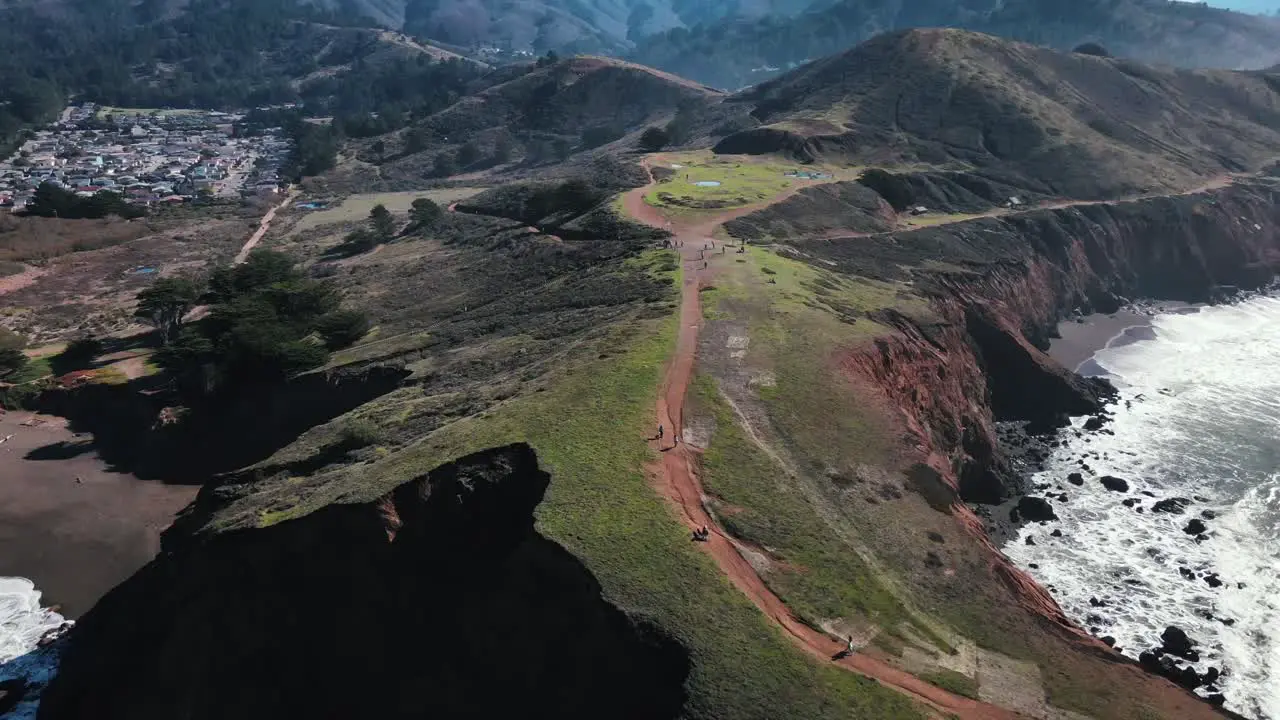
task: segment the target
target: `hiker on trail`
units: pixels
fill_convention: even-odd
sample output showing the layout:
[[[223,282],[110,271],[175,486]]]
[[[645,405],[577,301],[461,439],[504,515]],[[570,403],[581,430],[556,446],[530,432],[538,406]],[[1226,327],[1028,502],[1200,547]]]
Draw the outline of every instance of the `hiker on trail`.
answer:
[[[658,439],[662,439],[664,435],[664,429],[663,425],[660,424],[658,428],[658,433],[657,435]]]
[[[847,640],[846,647],[846,652],[850,654],[854,654],[855,650],[854,640],[852,636],[849,636]]]

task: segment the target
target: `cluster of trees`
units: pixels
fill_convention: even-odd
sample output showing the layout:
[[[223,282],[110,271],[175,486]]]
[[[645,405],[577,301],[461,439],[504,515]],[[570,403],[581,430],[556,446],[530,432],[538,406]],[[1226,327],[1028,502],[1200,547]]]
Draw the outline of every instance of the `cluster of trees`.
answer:
[[[26,215],[67,219],[97,219],[113,215],[128,219],[138,218],[147,215],[144,207],[128,203],[119,193],[105,190],[88,197],[81,197],[73,191],[67,190],[48,183],[43,183],[38,187],[29,203],[22,212]]]
[[[175,374],[182,388],[190,392],[206,393],[218,388],[276,381],[324,365],[331,351],[351,345],[367,333],[370,325],[364,313],[341,307],[340,297],[331,285],[304,276],[283,253],[257,249],[244,264],[216,269],[205,283],[189,278],[163,278],[138,295],[138,315],[155,326],[164,344],[155,361]],[[209,305],[208,316],[198,322],[186,324],[183,319],[196,304]]]
[[[8,76],[0,87],[0,157],[9,157],[21,144],[28,127],[45,124],[54,119],[63,106],[65,99],[56,85],[45,79],[26,76]]]
[[[301,90],[301,97],[312,114],[333,117],[333,128],[346,137],[370,137],[385,134],[405,127],[411,121],[440,111],[456,102],[484,72],[479,65],[464,60],[454,59],[441,62],[424,55],[404,60],[370,63],[362,55],[353,62],[350,71],[309,83]]]
[[[344,30],[355,26],[374,27],[374,23],[359,14],[356,3],[323,4],[297,0],[193,0],[175,12],[161,0],[99,0],[64,4],[56,15],[36,10],[35,3],[0,4],[0,92],[0,154],[9,154],[25,129],[51,121],[72,93],[82,100],[127,107],[198,107],[227,109],[302,102],[315,114],[334,116],[337,135],[370,136],[403,127],[413,116],[434,112],[452,103],[482,71],[476,64],[458,60],[438,62],[424,55],[402,60],[367,61],[381,43],[376,33]],[[297,87],[292,81],[322,68],[348,64],[351,70]]]
[[[340,130],[334,126],[308,122],[304,113],[296,108],[277,108],[273,109],[255,109],[246,114],[234,129],[238,136],[251,136],[262,132],[269,128],[280,128],[293,140],[293,150],[281,170],[282,175],[296,181],[302,177],[318,175],[333,167],[343,140]]]
[[[349,256],[370,251],[379,245],[393,241],[399,234],[399,227],[392,213],[381,203],[370,210],[368,227],[358,228],[347,235],[343,243],[334,250],[334,255]],[[409,231],[424,232],[435,226],[443,216],[444,211],[433,201],[427,198],[414,199],[409,213],[410,221]]]
[[[213,107],[244,106],[297,99],[297,94],[287,81],[316,68],[314,53],[280,52],[283,48],[303,48],[323,42],[324,28],[300,20],[337,25],[362,24],[366,21],[350,12],[333,12],[296,0],[194,0],[175,13],[160,0],[99,0],[64,4],[56,15],[39,10],[37,3],[10,4],[0,11],[0,76],[47,83],[61,93],[74,92],[86,100],[126,106],[159,107],[168,105]]]

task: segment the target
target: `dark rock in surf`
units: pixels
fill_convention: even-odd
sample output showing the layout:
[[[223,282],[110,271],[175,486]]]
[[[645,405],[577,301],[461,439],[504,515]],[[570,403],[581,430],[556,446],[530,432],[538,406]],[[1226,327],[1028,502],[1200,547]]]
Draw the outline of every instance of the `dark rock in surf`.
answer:
[[[1197,518],[1192,518],[1183,529],[1183,532],[1189,535],[1199,535],[1207,531],[1207,527],[1204,522]]]
[[[1175,626],[1167,626],[1161,636],[1162,643],[1161,648],[1163,652],[1185,658],[1194,653],[1192,641],[1183,630]]]
[[[1018,500],[1016,511],[1025,521],[1033,522],[1057,520],[1058,518],[1051,505],[1046,499],[1032,496],[1024,496]]]
[[[1100,481],[1107,490],[1115,492],[1128,492],[1129,488],[1128,482],[1120,478],[1107,475],[1099,478]]]
[[[1108,420],[1109,419],[1102,415],[1096,415],[1089,418],[1084,424],[1083,429],[1087,431],[1096,431],[1101,429]]]
[[[1136,498],[1127,498],[1121,503],[1126,507],[1132,508],[1136,505],[1140,504],[1141,501]]]
[[[1214,706],[1221,707],[1225,704],[1226,699],[1224,695],[1220,693],[1210,693],[1204,697],[1205,701]]]
[[[1084,478],[1082,474],[1077,472],[1072,472],[1067,477],[1067,481],[1074,485],[1081,486],[1084,482]]]
[[[1221,587],[1224,583],[1223,582],[1216,573],[1211,573],[1203,578],[1210,587],[1215,588]]]
[[[1186,498],[1176,497],[1158,501],[1152,505],[1152,511],[1156,512],[1174,514],[1183,514],[1186,508],[1191,504],[1191,500]]]

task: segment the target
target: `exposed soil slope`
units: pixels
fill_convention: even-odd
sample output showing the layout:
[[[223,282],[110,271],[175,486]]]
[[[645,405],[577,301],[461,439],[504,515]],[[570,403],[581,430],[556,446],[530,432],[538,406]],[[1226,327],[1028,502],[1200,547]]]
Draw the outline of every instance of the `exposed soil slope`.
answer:
[[[845,53],[820,60],[734,97],[733,102],[749,103],[762,126],[730,136],[717,145],[718,152],[786,152],[798,158],[828,158],[873,165],[919,163],[973,168],[982,175],[1036,192],[1088,199],[1185,189],[1227,172],[1254,171],[1269,162],[1280,145],[1280,79],[1263,72],[1186,71],[1146,66],[1130,61],[1065,53],[959,30],[913,30],[877,37]]]

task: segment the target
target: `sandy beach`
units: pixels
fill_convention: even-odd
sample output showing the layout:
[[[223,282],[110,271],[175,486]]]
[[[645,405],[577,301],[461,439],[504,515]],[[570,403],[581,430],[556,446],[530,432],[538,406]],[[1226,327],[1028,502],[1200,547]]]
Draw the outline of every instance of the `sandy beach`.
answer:
[[[170,524],[173,515],[194,498],[197,488],[142,481],[130,475],[110,471],[94,450],[90,436],[76,437],[60,418],[38,416],[39,425],[30,426],[31,413],[12,411],[0,416],[0,459],[0,575],[25,577],[34,581],[46,605],[60,605],[64,616],[75,618],[87,610],[105,593],[149,561],[159,549],[159,532]]]
[[[1125,309],[1108,315],[1097,314],[1085,317],[1080,320],[1067,320],[1060,323],[1058,329],[1061,337],[1051,341],[1048,354],[1067,368],[1079,372],[1096,352],[1110,345],[1118,345],[1136,341],[1142,338],[1143,331],[1150,332],[1151,317],[1131,310]]]

